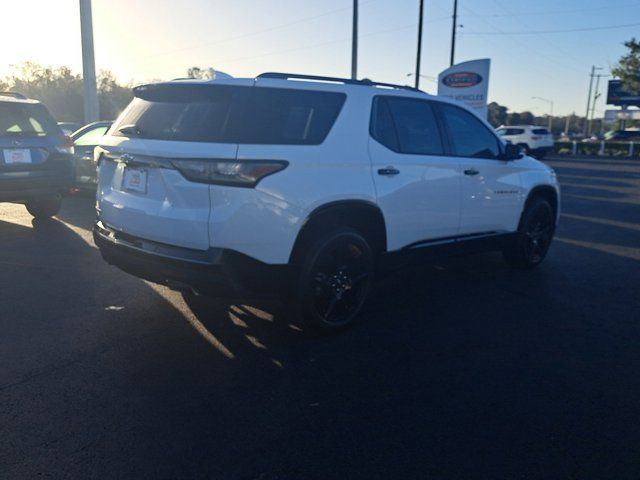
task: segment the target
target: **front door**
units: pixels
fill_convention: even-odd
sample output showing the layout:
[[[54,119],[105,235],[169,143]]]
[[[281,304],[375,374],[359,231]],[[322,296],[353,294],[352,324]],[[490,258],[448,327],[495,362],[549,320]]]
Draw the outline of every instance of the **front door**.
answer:
[[[374,97],[372,124],[369,150],[378,203],[384,215],[387,228],[387,242],[389,251],[426,241],[456,236],[459,228],[460,206],[461,166],[459,159],[446,156],[442,137],[431,102],[423,99],[387,95]]]
[[[511,232],[517,229],[519,214],[524,194],[521,185],[517,161],[507,161],[502,158],[499,138],[481,120],[472,113],[454,105],[439,103],[439,107],[449,135],[451,153],[457,155],[461,163],[462,173],[460,235]]]

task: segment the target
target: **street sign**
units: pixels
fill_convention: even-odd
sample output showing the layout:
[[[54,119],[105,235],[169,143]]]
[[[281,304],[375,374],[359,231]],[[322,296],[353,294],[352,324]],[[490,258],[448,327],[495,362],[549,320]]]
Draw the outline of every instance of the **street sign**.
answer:
[[[607,104],[611,105],[640,106],[640,92],[625,92],[622,80],[609,80],[608,84],[607,99]]]
[[[479,59],[475,60],[456,64],[440,73],[438,77],[438,96],[446,96],[462,103],[473,111],[482,118],[486,120],[488,111],[487,106],[487,99],[490,64],[490,59]]]

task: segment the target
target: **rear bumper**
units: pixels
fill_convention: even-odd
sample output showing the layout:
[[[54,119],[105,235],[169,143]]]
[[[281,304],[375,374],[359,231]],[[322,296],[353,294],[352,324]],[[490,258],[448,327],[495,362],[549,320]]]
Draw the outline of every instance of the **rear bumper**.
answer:
[[[93,237],[105,261],[136,277],[167,286],[175,290],[215,296],[269,296],[282,293],[287,290],[293,277],[293,269],[288,265],[268,265],[229,249],[213,248],[203,251],[173,246],[136,237],[112,229],[98,221],[94,226]]]
[[[66,191],[72,184],[73,180],[71,172],[63,174],[44,174],[34,175],[0,174],[0,201],[7,201],[11,202],[26,201],[34,197],[58,193]]]

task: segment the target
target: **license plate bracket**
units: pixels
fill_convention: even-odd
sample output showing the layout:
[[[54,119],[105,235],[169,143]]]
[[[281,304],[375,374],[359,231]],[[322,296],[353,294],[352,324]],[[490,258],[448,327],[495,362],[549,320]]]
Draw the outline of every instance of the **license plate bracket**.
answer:
[[[30,149],[3,149],[4,163],[8,165],[17,164],[31,164],[32,162],[31,152]]]
[[[124,190],[146,194],[147,190],[147,170],[145,169],[126,166],[123,171],[122,188]]]

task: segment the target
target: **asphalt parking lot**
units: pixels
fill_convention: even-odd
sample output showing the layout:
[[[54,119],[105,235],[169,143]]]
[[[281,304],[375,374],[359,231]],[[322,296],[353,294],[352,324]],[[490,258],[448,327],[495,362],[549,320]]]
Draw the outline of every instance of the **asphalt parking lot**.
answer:
[[[360,324],[338,336],[316,337],[303,330],[284,303],[205,299],[187,304],[179,294],[128,276],[103,262],[92,241],[93,201],[88,198],[69,198],[57,220],[35,224],[22,206],[0,203],[0,478],[195,478],[263,480],[304,479],[638,479],[640,470],[640,161],[565,158],[548,161],[558,172],[563,188],[563,213],[557,237],[543,266],[532,272],[511,271],[497,253],[449,259],[395,275],[380,282]]]

